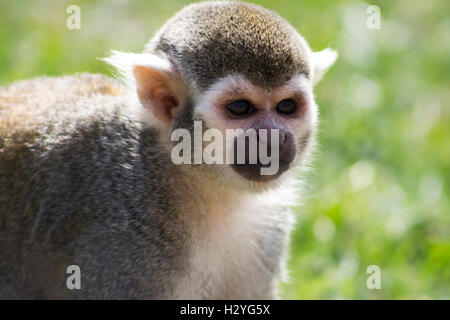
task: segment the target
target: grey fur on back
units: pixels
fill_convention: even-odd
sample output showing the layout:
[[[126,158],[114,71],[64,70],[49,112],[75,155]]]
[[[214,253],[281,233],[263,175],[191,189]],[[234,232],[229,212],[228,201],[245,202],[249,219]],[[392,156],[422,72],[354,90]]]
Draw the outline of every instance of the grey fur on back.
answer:
[[[171,296],[170,280],[183,263],[183,248],[188,241],[181,220],[177,219],[177,202],[169,198],[171,191],[167,182],[175,176],[167,154],[160,150],[156,140],[156,132],[151,129],[144,129],[141,123],[126,112],[127,108],[117,96],[92,90],[87,100],[81,96],[87,93],[74,91],[82,83],[115,86],[113,80],[103,76],[83,75],[81,77],[41,78],[16,84],[0,92],[0,120],[6,120],[8,110],[21,107],[19,102],[8,105],[8,92],[18,92],[31,98],[42,90],[53,88],[55,97],[49,105],[34,105],[34,117],[45,116],[48,109],[56,111],[51,120],[45,126],[33,128],[24,136],[23,130],[12,135],[0,134],[0,272],[0,298],[162,298]],[[66,289],[66,267],[73,264],[80,265],[82,272],[82,291]],[[72,110],[77,110],[67,122],[65,116]]]

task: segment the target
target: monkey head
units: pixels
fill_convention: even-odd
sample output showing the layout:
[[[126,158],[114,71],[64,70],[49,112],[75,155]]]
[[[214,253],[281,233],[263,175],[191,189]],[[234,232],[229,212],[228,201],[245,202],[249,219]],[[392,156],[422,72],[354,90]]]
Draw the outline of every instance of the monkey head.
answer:
[[[279,180],[290,169],[301,164],[307,156],[314,142],[318,111],[313,96],[313,86],[334,62],[338,54],[329,49],[313,53],[307,43],[289,23],[273,12],[256,5],[239,2],[203,2],[187,6],[168,21],[148,44],[142,54],[136,54],[115,52],[106,61],[116,66],[132,84],[133,91],[146,115],[147,124],[159,131],[161,141],[169,147],[168,152],[174,152],[174,132],[179,139],[183,132],[191,138],[200,137],[201,142],[184,143],[183,153],[184,164],[191,170],[199,170],[236,186],[269,186]],[[210,155],[214,161],[204,161],[205,154]],[[208,149],[208,141],[216,147]]]

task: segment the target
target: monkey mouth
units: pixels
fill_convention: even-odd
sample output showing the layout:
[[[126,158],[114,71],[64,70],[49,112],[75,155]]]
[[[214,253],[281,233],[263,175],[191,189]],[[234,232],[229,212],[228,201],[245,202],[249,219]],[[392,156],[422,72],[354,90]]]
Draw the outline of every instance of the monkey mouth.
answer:
[[[288,170],[296,155],[296,150],[295,139],[293,135],[289,130],[276,128],[262,127],[263,130],[256,130],[256,139],[252,141],[245,133],[240,136],[235,137],[234,144],[234,161],[232,167],[239,175],[248,180],[256,182],[269,182],[275,180]],[[239,139],[245,143],[238,144]],[[252,147],[252,142],[257,144]],[[273,136],[272,134],[274,130],[276,134]]]
[[[256,182],[269,182],[277,179],[285,172],[289,169],[291,164],[294,160],[296,153],[295,145],[291,137],[288,143],[280,143],[276,154],[273,154],[270,143],[263,146],[265,153],[268,157],[260,157],[260,151],[261,145],[258,144],[257,149],[257,156],[253,164],[250,160],[248,140],[246,140],[245,148],[243,152],[244,157],[244,161],[240,162],[238,160],[237,144],[235,142],[234,164],[233,162],[232,167],[239,175],[248,180]]]
[[[239,175],[247,180],[255,182],[269,182],[275,180],[281,176],[285,172],[290,168],[290,162],[280,161],[278,169],[274,174],[262,174],[264,171],[261,169],[269,169],[272,164],[263,164],[259,163],[253,164],[233,164],[232,167]]]

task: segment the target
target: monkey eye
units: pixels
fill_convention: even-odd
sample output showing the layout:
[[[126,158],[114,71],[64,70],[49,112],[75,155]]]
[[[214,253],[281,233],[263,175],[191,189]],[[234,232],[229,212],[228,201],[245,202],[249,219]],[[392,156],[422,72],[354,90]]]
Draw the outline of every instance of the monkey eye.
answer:
[[[236,116],[242,116],[247,115],[255,111],[254,107],[252,105],[249,101],[245,100],[237,100],[227,105],[227,110],[232,114]]]
[[[291,99],[285,99],[278,103],[278,104],[276,107],[277,112],[281,114],[288,115],[293,114],[297,109],[297,105],[295,101]]]

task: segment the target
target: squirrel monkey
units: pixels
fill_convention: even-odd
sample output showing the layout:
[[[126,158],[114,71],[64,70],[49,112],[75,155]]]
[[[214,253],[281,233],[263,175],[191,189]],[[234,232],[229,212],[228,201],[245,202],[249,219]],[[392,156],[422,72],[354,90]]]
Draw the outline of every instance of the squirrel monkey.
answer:
[[[139,54],[115,52],[105,60],[120,71],[122,82],[100,75],[85,74],[52,78],[44,77],[18,82],[0,90],[0,299],[275,299],[277,282],[282,276],[287,242],[294,219],[287,206],[295,195],[293,169],[304,166],[313,146],[318,118],[312,90],[314,85],[338,57],[330,48],[315,53],[290,24],[275,13],[254,4],[218,1],[189,4],[167,22]],[[263,175],[261,169],[268,167],[258,156],[256,162],[248,162],[251,152],[249,135],[244,140],[244,163],[200,163],[195,161],[179,164],[173,162],[174,132],[180,129],[194,137],[197,123],[201,125],[201,134],[212,128],[236,149],[237,136],[227,137],[226,130],[257,131],[258,150],[277,144],[279,167],[275,174]],[[80,287],[70,290],[67,285],[67,267],[79,266]],[[277,131],[275,142],[267,137]]]

